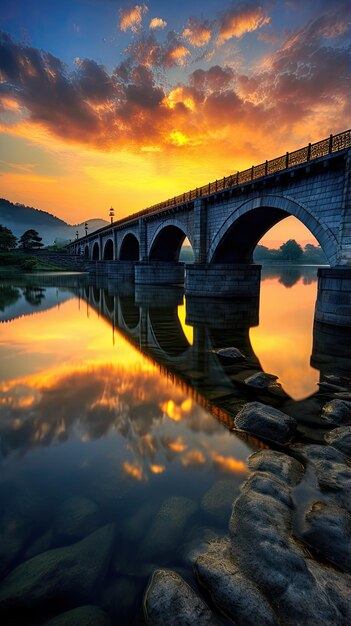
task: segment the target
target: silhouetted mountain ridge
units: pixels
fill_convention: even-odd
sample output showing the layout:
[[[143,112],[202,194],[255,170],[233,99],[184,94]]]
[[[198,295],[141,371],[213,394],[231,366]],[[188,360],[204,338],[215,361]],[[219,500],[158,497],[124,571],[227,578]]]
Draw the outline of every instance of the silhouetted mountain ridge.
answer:
[[[81,238],[85,233],[85,222],[71,225],[59,218],[48,212],[18,203],[14,203],[1,197],[0,202],[0,224],[10,229],[16,237],[20,237],[25,231],[31,228],[35,229],[43,239],[45,245],[52,244],[56,241],[67,241],[76,237],[76,230]],[[88,232],[92,232],[108,224],[106,220],[95,218],[94,219],[86,220],[88,224]]]

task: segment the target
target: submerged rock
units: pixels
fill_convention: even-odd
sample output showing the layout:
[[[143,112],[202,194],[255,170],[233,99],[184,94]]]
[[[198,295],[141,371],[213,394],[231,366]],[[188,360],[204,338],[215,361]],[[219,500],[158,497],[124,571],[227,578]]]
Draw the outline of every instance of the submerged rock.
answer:
[[[235,418],[235,425],[237,428],[263,438],[282,443],[286,443],[290,441],[296,429],[297,425],[295,419],[275,408],[258,402],[252,402],[244,405]]]
[[[320,553],[329,561],[337,566],[344,571],[351,572],[351,514],[339,507],[330,505],[322,502],[314,502],[311,508],[305,513],[305,528],[302,534],[303,540]]]
[[[114,538],[114,526],[110,524],[96,531],[84,539],[72,545],[47,551],[17,566],[2,582],[0,590],[0,610],[17,609],[31,609],[40,604],[56,604],[60,607],[70,607],[75,606],[83,601],[90,600],[94,593],[95,588],[104,576],[109,562]]]
[[[154,504],[152,502],[148,502],[142,505],[138,510],[126,519],[122,524],[120,528],[120,531],[125,538],[126,538],[128,542],[136,542],[141,540],[145,533],[145,529],[149,524],[153,517],[155,512],[154,508]]]
[[[224,361],[241,361],[246,360],[247,357],[238,349],[235,347],[227,347],[229,348],[224,348],[212,351]]]
[[[176,572],[168,570],[156,570],[146,591],[144,601],[144,609],[146,621],[150,626],[195,626],[213,626],[217,623],[211,611],[193,590]]]
[[[285,482],[290,486],[296,486],[300,481],[304,472],[304,468],[302,464],[294,458],[281,452],[270,450],[261,450],[251,455],[248,460],[249,470],[256,471],[266,472]]]
[[[99,607],[92,605],[86,605],[60,614],[44,624],[44,626],[111,626],[110,620],[104,611],[102,611]]]
[[[60,539],[68,541],[76,541],[90,534],[99,527],[100,519],[100,513],[97,505],[86,497],[78,496],[73,496],[66,500],[58,508],[54,520],[54,527],[57,535]]]
[[[121,577],[111,582],[103,592],[101,605],[106,611],[116,619],[116,623],[123,623],[124,618],[127,623],[129,622],[128,615],[137,601],[137,587],[135,583],[128,578]]]
[[[29,546],[25,552],[24,557],[25,559],[29,559],[43,552],[46,552],[51,546],[53,541],[54,535],[53,530],[49,529],[33,541]]]
[[[343,426],[333,430],[325,435],[325,439],[328,444],[342,452],[345,455],[351,458],[351,426]]]
[[[260,389],[265,389],[273,385],[278,386],[275,382],[278,378],[276,375],[268,374],[263,372],[259,372],[252,375],[245,379],[244,383],[249,386]]]
[[[204,495],[201,500],[200,507],[202,511],[214,522],[218,525],[228,525],[230,515],[233,503],[240,492],[239,484],[233,479],[228,479],[224,480],[220,480],[213,484],[210,488]]]
[[[145,557],[169,553],[178,545],[184,531],[189,520],[198,508],[196,502],[190,499],[183,497],[172,496],[166,499],[161,506],[152,523],[148,531],[142,544],[142,553]]]
[[[33,531],[33,526],[31,521],[21,515],[13,513],[12,511],[7,511],[1,516],[0,523],[0,578],[8,572],[16,558],[18,557],[30,538]]]
[[[309,445],[299,444],[291,448],[309,463],[316,476],[320,489],[329,502],[345,507],[351,513],[351,467],[345,456],[339,451],[333,447],[326,445]]]
[[[278,621],[270,605],[264,596],[252,582],[244,577],[241,571],[235,566],[230,557],[230,542],[227,538],[210,543],[206,552],[199,557],[195,564],[195,571],[200,582],[209,592],[214,602],[222,612],[232,619],[239,626],[257,626],[258,622],[262,626],[278,626]]]
[[[336,425],[351,425],[351,402],[338,398],[330,401],[323,406],[321,418],[329,423]]]

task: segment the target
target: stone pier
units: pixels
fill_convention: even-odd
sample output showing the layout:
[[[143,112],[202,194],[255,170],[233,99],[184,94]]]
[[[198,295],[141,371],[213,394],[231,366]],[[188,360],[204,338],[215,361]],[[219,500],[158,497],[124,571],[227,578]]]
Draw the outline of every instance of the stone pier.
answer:
[[[315,314],[315,321],[320,323],[351,328],[351,267],[341,266],[332,268],[319,268],[318,273],[318,291]]]
[[[146,284],[153,285],[162,284],[166,285],[179,284],[184,284],[184,263],[167,261],[149,261],[145,262],[139,262],[135,264],[135,284]]]
[[[224,298],[236,296],[250,297],[254,297],[258,295],[260,291],[260,284],[261,266],[252,264],[216,263],[209,264],[200,264],[186,265],[186,270],[185,289],[186,295],[206,298],[213,297]]]

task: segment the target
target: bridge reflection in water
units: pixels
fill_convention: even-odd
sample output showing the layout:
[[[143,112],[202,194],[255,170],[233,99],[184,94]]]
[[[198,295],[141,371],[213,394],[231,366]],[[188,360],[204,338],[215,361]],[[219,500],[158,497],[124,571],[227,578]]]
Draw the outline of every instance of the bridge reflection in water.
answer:
[[[255,400],[263,402],[279,408],[297,419],[303,432],[318,439],[317,427],[321,408],[325,401],[325,391],[319,389],[304,399],[295,400],[279,385],[273,385],[265,389],[252,388],[244,382],[248,377],[262,371],[262,366],[250,343],[250,329],[259,324],[259,296],[221,300],[213,298],[207,300],[188,297],[186,303],[186,328],[181,322],[178,312],[183,303],[184,291],[182,287],[137,285],[105,280],[97,284],[90,276],[87,285],[73,288],[74,293],[85,301],[111,324],[113,332],[117,331],[157,365],[164,375],[180,384],[194,400],[209,411],[230,429],[233,425],[233,417],[245,402]],[[311,365],[320,371],[321,381],[329,374],[347,374],[348,361],[347,348],[351,337],[349,329],[314,323]],[[234,346],[246,357],[242,360],[222,357],[218,350]],[[294,278],[288,275],[280,282],[290,281]],[[188,326],[192,329],[192,342],[189,338]]]

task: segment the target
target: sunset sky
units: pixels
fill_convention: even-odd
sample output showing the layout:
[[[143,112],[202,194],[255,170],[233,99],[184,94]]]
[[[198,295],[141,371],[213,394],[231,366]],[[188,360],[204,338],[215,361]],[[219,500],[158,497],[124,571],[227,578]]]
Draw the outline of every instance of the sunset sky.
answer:
[[[351,3],[338,0],[304,0],[232,2],[228,0],[128,3],[110,0],[1,0],[1,24],[0,61],[1,197],[49,211],[73,224],[92,217],[108,218],[109,206],[113,206],[118,218],[200,185],[351,127]]]

